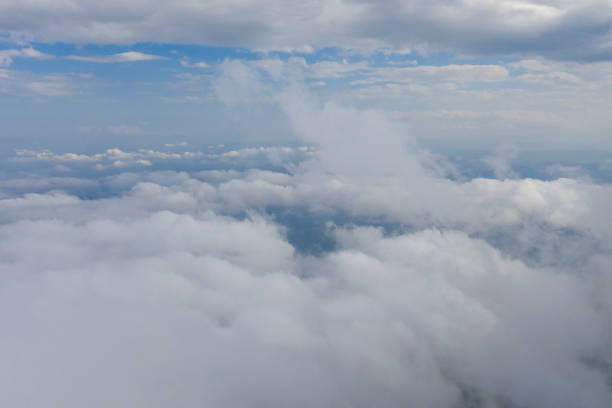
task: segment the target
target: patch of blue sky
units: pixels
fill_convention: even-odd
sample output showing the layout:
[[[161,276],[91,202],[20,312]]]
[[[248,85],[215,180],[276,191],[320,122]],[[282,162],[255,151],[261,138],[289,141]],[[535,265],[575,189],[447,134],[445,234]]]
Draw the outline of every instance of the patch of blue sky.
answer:
[[[398,52],[383,48],[364,53],[337,47],[318,48],[307,52],[296,50],[275,50],[265,51],[235,47],[230,47],[172,44],[141,43],[130,45],[82,45],[63,43],[43,43],[33,42],[26,45],[7,42],[0,45],[0,49],[14,49],[28,46],[56,58],[40,60],[27,58],[14,58],[12,69],[21,69],[36,73],[61,72],[79,72],[85,70],[103,78],[113,78],[118,76],[127,80],[135,79],[148,80],[163,79],[174,70],[183,68],[180,63],[183,58],[192,63],[200,61],[212,66],[227,60],[238,60],[251,61],[270,58],[285,60],[297,56],[301,57],[309,64],[324,61],[342,61],[350,64],[365,62],[374,67],[398,65],[421,65],[442,66],[452,64],[473,64],[477,65],[496,64],[503,64],[517,60],[509,57],[472,57],[449,51],[419,53],[415,50],[404,52]],[[154,60],[103,64],[84,60],[74,60],[69,57],[101,58],[127,52],[135,52],[162,57]],[[150,69],[153,64],[156,70]]]

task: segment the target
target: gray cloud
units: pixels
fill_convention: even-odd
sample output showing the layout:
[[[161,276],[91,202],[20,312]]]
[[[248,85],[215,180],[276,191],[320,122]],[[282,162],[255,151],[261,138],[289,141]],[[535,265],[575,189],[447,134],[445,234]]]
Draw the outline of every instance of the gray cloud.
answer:
[[[4,2],[0,7],[0,29],[15,36],[23,35],[45,41],[64,41],[80,43],[115,43],[158,42],[245,46],[267,49],[302,49],[310,51],[310,46],[335,46],[365,48],[392,46],[399,49],[412,48],[455,49],[465,53],[488,54],[530,53],[560,59],[588,60],[611,59],[610,31],[612,15],[609,3],[601,0],[583,1],[579,3],[561,0],[549,1],[430,1],[414,0],[409,2],[391,1],[384,2],[362,1],[255,2],[244,0],[199,3],[175,2],[171,5],[155,0],[136,2],[107,2],[103,9],[90,1],[82,0],[73,4],[51,5],[45,2]]]

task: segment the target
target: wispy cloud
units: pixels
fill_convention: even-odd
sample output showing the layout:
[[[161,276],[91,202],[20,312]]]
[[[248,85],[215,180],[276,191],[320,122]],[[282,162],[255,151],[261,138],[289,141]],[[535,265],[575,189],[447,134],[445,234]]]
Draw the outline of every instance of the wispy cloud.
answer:
[[[72,55],[66,58],[79,61],[89,62],[100,63],[121,63],[145,61],[159,60],[163,60],[168,58],[162,56],[149,54],[133,51],[124,52],[110,55],[96,56],[82,56]]]
[[[209,66],[207,63],[202,61],[198,62],[190,62],[190,59],[186,57],[183,57],[180,62],[181,66],[182,66],[186,68],[208,68]]]
[[[8,66],[12,65],[14,57],[15,58],[46,59],[54,58],[54,56],[49,54],[43,53],[35,49],[30,47],[31,48],[16,49],[0,50],[0,66]]]
[[[54,82],[49,81],[45,82],[41,81],[34,81],[32,82],[28,82],[25,84],[26,88],[38,94],[45,96],[64,96],[69,95],[72,93],[68,88],[65,83],[61,82],[53,81]]]

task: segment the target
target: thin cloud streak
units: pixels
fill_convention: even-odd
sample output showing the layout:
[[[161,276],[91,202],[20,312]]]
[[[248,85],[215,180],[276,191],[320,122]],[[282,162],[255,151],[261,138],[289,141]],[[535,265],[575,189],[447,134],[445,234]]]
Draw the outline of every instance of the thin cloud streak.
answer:
[[[124,52],[111,55],[97,56],[78,56],[74,55],[68,56],[66,58],[78,61],[100,63],[123,63],[144,61],[163,60],[168,58],[162,56],[156,55],[147,54],[139,52],[133,51]]]

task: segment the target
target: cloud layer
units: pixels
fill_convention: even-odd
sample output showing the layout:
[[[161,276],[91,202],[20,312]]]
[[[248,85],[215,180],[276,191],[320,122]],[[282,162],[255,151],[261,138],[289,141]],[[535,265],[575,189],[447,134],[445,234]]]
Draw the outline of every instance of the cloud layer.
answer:
[[[61,41],[77,43],[125,43],[146,42],[189,43],[246,47],[307,50],[309,46],[334,46],[367,48],[384,46],[451,49],[480,54],[534,53],[560,59],[611,59],[610,31],[612,15],[609,1],[591,0],[578,3],[563,0],[545,1],[519,1],[515,0],[493,1],[390,1],[382,3],[373,1],[333,1],[281,2],[275,1],[255,2],[246,0],[194,2],[183,1],[170,4],[153,0],[134,2],[106,2],[104,8],[88,0],[53,5],[44,1],[4,1],[0,7],[0,29],[18,37],[22,35],[49,42]]]
[[[612,287],[609,227],[590,228],[579,206],[596,204],[598,195],[611,193],[589,185],[579,195],[572,182],[554,182],[478,180],[464,186],[466,198],[486,216],[466,227],[451,226],[417,227],[415,232],[386,234],[382,228],[363,226],[329,227],[338,250],[316,257],[297,254],[285,238],[285,229],[259,208],[269,203],[289,207],[307,205],[316,213],[319,202],[332,202],[356,216],[410,217],[411,205],[389,212],[381,198],[366,205],[335,197],[345,189],[329,179],[326,196],[318,195],[314,186],[287,187],[290,177],[256,172],[244,177],[236,174],[217,186],[184,176],[165,177],[166,186],[142,181],[127,194],[114,198],[86,201],[56,193],[1,199],[3,223],[0,233],[2,319],[5,329],[0,353],[5,364],[2,381],[10,385],[0,397],[4,405],[25,406],[52,402],[64,406],[155,406],[180,405],[273,406],[452,406],[607,407],[610,400],[610,344],[612,308],[608,294]],[[246,210],[251,214],[240,220],[223,213]],[[495,231],[519,243],[496,242]],[[388,200],[397,200],[389,186],[382,186]],[[435,215],[435,208],[419,214]],[[534,256],[535,249],[550,256]]]
[[[291,148],[258,148],[209,153],[235,160],[271,155],[283,172],[259,168],[108,173],[104,182],[114,191],[107,198],[83,199],[65,192],[80,181],[71,172],[75,164],[111,163],[116,160],[184,160],[188,157],[147,150],[131,153],[116,149],[92,155],[23,151],[17,156],[21,163],[48,162],[65,167],[67,181],[44,193],[5,192],[0,201],[0,318],[4,328],[0,343],[0,384],[10,384],[0,395],[0,403],[7,406],[140,407],[190,406],[269,407],[303,406],[396,407],[608,407],[612,398],[612,301],[612,264],[611,185],[565,178],[548,181],[529,179],[448,179],[444,162],[419,149],[400,127],[378,111],[361,111],[332,102],[322,103],[298,85],[272,89],[244,64],[229,64],[217,87],[233,110],[261,97],[278,105],[304,144],[317,146],[297,161]],[[331,240],[333,245],[313,255],[298,248],[293,237],[311,233],[310,240]],[[491,160],[502,176],[512,175],[503,151]]]

